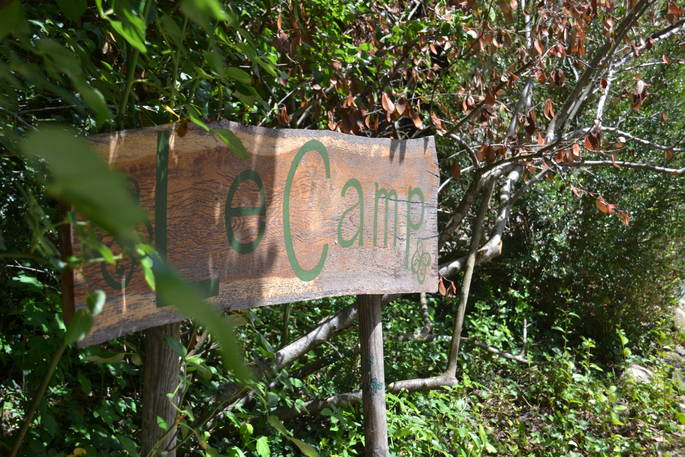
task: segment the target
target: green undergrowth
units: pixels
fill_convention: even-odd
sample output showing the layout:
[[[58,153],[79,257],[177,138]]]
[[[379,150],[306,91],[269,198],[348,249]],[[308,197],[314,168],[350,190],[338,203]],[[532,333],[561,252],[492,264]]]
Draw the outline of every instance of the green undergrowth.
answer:
[[[567,316],[545,333],[534,325],[538,317],[519,292],[509,292],[503,300],[483,299],[473,304],[465,322],[466,335],[490,346],[517,355],[524,349],[522,324],[529,324],[525,346],[528,363],[508,360],[468,343],[463,344],[457,386],[436,391],[387,394],[389,438],[393,456],[667,456],[677,445],[685,415],[679,407],[684,390],[679,363],[670,356],[685,338],[672,332],[666,320],[636,341],[628,341],[623,331],[615,330],[613,337],[621,352],[612,364],[603,363],[603,349],[587,338],[576,344],[563,329],[574,317]],[[278,422],[274,416],[285,408],[302,406],[306,400],[359,390],[360,377],[356,327],[311,352],[290,367],[270,377],[271,385],[258,384],[252,399],[224,411],[217,399],[232,379],[220,369],[220,356],[210,337],[202,342],[202,328],[186,325],[183,340],[172,346],[185,358],[182,388],[181,456],[304,456],[363,456],[363,422],[361,405],[329,406],[318,413]],[[133,335],[95,347],[67,350],[21,455],[66,457],[80,451],[89,456],[136,456],[138,451],[142,394],[141,336]],[[8,446],[23,417],[23,408],[64,330],[53,279],[36,274],[19,273],[4,292],[8,298],[17,293],[25,298],[3,311],[0,345],[2,416],[1,447]],[[383,309],[387,381],[437,375],[444,367],[455,300],[429,295],[428,308],[435,340],[426,343],[406,338],[417,332],[423,319],[416,295],[389,304]],[[353,303],[353,297],[340,297],[294,305],[284,333],[283,307],[260,308],[232,316],[249,359],[267,361],[284,342],[286,334],[297,336],[317,325],[322,318]],[[620,378],[625,367],[637,363],[653,371],[651,382],[642,383]]]

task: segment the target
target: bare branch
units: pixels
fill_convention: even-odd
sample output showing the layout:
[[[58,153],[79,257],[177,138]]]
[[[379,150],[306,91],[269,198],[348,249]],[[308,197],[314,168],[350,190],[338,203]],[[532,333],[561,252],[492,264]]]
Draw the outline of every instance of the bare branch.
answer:
[[[587,160],[585,161],[564,164],[564,166],[579,167],[612,166],[622,168],[639,169],[656,172],[679,176],[685,174],[685,167],[677,169],[675,168],[670,168],[648,164],[621,161],[601,160]]]
[[[484,220],[490,205],[490,201],[496,181],[492,180],[484,192],[483,198],[475,222],[474,220],[470,249],[466,263],[466,269],[463,278],[459,304],[455,318],[446,374],[451,377],[456,376],[457,365],[457,361],[464,318],[469,296],[472,276],[476,262],[476,257],[479,244],[482,237],[483,225]]]
[[[511,195],[514,183],[520,178],[521,172],[521,167],[516,167],[509,175],[500,195],[500,212],[497,219],[490,238],[478,251],[478,255],[476,260],[477,264],[488,261],[500,255],[502,246],[502,238],[513,206],[525,193],[533,185],[545,176],[551,170],[545,169],[528,181],[512,196]],[[452,277],[459,271],[463,269],[466,263],[467,255],[456,260],[442,264],[439,268],[439,275],[446,277]]]
[[[453,133],[450,133],[449,136],[462,146],[467,151],[472,162],[474,167],[478,167],[479,163],[475,151],[471,148],[469,144],[462,139],[457,135]]]
[[[636,46],[636,50],[638,53],[656,42],[664,40],[685,29],[685,19],[681,19],[672,25],[652,34],[649,39],[645,41],[638,46]],[[625,54],[620,59],[615,62],[615,67],[620,67],[635,57],[635,53],[631,50]]]
[[[627,139],[647,146],[666,151],[679,152],[685,152],[685,147],[678,147],[662,145],[633,135],[629,133],[614,127],[602,127],[603,131],[611,132],[621,136]]]
[[[507,140],[513,139],[516,135],[516,131],[518,126],[518,117],[519,113],[526,112],[532,103],[532,92],[534,84],[532,78],[529,78],[525,85],[513,114],[512,119],[508,127]]]

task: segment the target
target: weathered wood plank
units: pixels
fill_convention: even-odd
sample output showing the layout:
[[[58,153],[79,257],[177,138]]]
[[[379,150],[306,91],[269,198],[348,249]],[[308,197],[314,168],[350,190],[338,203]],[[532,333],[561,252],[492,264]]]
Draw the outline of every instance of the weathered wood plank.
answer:
[[[151,220],[140,231],[152,242],[164,231],[168,261],[188,280],[198,284],[210,301],[225,309],[237,309],[347,294],[372,294],[435,291],[437,286],[437,192],[439,177],[433,137],[405,141],[365,138],[324,131],[266,129],[223,122],[211,128],[228,128],[240,138],[249,154],[245,159],[237,156],[212,134],[191,126],[182,138],[168,125],[88,138],[109,164],[130,176],[131,189]],[[153,326],[181,320],[173,310],[157,306],[138,267],[125,260],[115,267],[92,264],[74,273],[75,308],[84,307],[86,290],[98,288],[107,292],[107,307],[95,320],[93,331],[81,344],[88,345]],[[162,187],[158,181],[157,138],[160,131],[170,131],[166,180],[166,220],[156,222],[165,212],[155,205]],[[80,253],[79,239],[72,239],[75,253]]]

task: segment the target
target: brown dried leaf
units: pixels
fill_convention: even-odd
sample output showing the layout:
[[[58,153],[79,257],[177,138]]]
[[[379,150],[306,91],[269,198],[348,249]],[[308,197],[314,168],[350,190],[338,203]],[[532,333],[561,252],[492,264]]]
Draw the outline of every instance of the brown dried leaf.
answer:
[[[182,119],[177,125],[176,129],[176,133],[177,133],[179,137],[183,137],[187,134],[188,128],[188,119]]]
[[[584,190],[577,187],[572,184],[568,184],[571,189],[573,193],[577,198],[581,198],[586,192]]]
[[[555,117],[553,101],[552,100],[548,98],[544,103],[543,110],[543,115],[549,120],[550,120]]]
[[[439,135],[443,135],[446,131],[443,126],[441,121],[438,117],[435,112],[431,112],[431,117],[432,121],[436,128]]]
[[[455,179],[460,177],[461,175],[461,169],[460,164],[456,162],[451,166],[450,171],[450,175]]]
[[[345,108],[356,107],[356,103],[351,93],[350,92],[344,101],[343,100],[342,106]]]
[[[420,116],[419,113],[412,109],[409,114],[410,117],[414,125],[417,129],[422,130],[425,128]]]
[[[608,204],[602,195],[596,199],[596,206],[601,213],[612,215],[610,214],[614,214],[615,210],[615,205],[613,204]]]
[[[534,47],[539,56],[543,54],[545,50],[544,47],[541,42],[537,39],[534,42]]]
[[[479,149],[476,154],[477,159],[480,161],[484,161],[488,155],[488,151],[490,148],[490,146],[486,144],[483,144]]]
[[[636,82],[635,95],[642,96],[647,86],[646,84],[643,80],[640,79]]]
[[[395,106],[388,95],[384,92],[381,97],[381,100],[383,108],[386,112],[388,115],[395,111]]]
[[[401,115],[406,111],[409,106],[409,104],[408,100],[404,97],[400,97],[397,101],[395,105],[395,108],[400,116]]]
[[[442,277],[440,277],[439,281],[438,290],[440,294],[440,295],[445,296],[447,295],[447,291],[445,285],[444,286],[444,281]]]
[[[627,212],[623,211],[619,211],[618,214],[619,218],[624,225],[629,226],[631,221],[631,217],[630,216]]]
[[[282,106],[277,117],[278,122],[283,125],[286,125],[290,123],[292,119],[288,114],[286,106]]]

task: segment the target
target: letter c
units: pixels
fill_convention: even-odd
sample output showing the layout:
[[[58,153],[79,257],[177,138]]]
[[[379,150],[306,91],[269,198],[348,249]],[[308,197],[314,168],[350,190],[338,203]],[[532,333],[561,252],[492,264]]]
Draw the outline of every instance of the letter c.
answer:
[[[316,278],[322,270],[327,256],[328,244],[323,246],[321,255],[317,264],[312,268],[308,270],[303,268],[298,261],[294,248],[290,220],[290,192],[296,171],[303,157],[307,152],[312,151],[318,152],[324,162],[326,178],[330,178],[330,166],[328,153],[324,145],[320,142],[316,140],[309,140],[299,150],[293,160],[285,185],[283,201],[283,219],[285,247],[289,261],[294,272],[302,281],[310,281]]]

